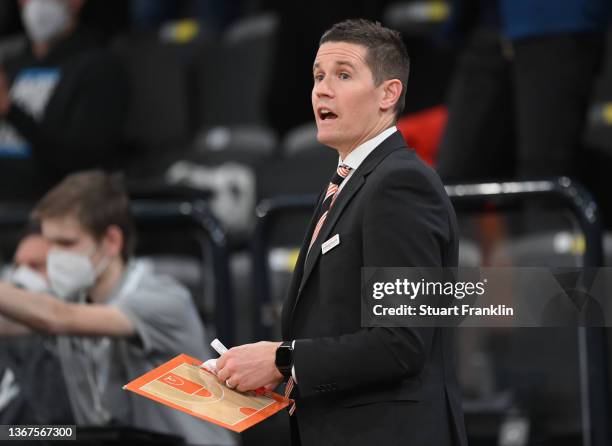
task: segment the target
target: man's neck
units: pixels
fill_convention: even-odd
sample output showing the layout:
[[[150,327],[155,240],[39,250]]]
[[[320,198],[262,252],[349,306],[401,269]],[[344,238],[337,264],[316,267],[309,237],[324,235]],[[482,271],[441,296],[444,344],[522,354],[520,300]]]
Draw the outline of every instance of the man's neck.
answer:
[[[105,271],[100,277],[96,285],[91,290],[89,294],[89,298],[92,303],[103,304],[107,301],[122,279],[125,271],[125,264],[122,259],[118,257],[111,262]]]
[[[350,144],[349,146],[337,149],[340,157],[343,161],[353,151],[364,143],[374,138],[381,133],[387,129],[395,124],[393,117],[389,117],[391,118],[382,120],[368,132],[358,140]]]
[[[42,59],[49,53],[50,47],[50,43],[44,42],[40,42],[42,43],[33,43],[32,46],[32,51],[36,59]]]

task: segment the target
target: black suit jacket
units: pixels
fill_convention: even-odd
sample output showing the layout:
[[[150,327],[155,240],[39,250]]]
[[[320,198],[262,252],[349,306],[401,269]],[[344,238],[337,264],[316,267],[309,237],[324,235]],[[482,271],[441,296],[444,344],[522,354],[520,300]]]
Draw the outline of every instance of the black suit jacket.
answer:
[[[467,444],[459,392],[454,367],[453,330],[446,328],[361,328],[360,276],[362,267],[456,266],[458,259],[457,225],[453,208],[436,173],[428,167],[407,147],[400,133],[396,132],[379,145],[362,163],[339,194],[310,253],[306,256],[309,241],[318,216],[316,211],[306,234],[283,310],[282,323],[283,340],[295,340],[294,362],[298,384],[296,417],[301,443],[305,445],[391,445],[438,446]],[[340,245],[321,255],[321,243],[339,233]]]

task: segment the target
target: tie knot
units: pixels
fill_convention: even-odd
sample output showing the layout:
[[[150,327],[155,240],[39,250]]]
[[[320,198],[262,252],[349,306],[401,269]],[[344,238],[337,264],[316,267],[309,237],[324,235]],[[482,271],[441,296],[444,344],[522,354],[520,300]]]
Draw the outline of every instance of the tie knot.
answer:
[[[338,166],[337,170],[332,179],[331,182],[336,185],[340,185],[345,178],[347,177],[350,172],[352,168],[350,166],[343,164],[342,164]]]

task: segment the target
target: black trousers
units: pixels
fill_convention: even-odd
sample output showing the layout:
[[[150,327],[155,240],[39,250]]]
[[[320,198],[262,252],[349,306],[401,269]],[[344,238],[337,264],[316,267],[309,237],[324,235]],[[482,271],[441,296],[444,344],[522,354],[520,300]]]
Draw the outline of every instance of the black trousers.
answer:
[[[299,428],[296,417],[295,416],[291,416],[290,418],[290,422],[291,446],[301,446],[301,442],[299,434]]]
[[[551,35],[514,41],[510,53],[495,33],[482,30],[474,33],[460,59],[449,93],[449,119],[439,152],[438,171],[445,182],[480,181],[513,177],[530,178],[574,174],[575,159],[578,155],[591,91],[603,57],[604,35],[583,33]]]
[[[504,49],[499,35],[495,30],[480,29],[473,31],[457,62],[448,93],[448,120],[438,152],[437,171],[445,183],[489,180],[512,176],[514,172],[515,159],[513,87],[511,63]]]
[[[603,57],[604,39],[603,34],[576,33],[519,40],[514,43],[514,56],[513,71],[515,83],[515,96],[518,144],[518,176],[523,177],[539,177],[557,175],[575,175],[573,167],[579,153],[591,91]]]

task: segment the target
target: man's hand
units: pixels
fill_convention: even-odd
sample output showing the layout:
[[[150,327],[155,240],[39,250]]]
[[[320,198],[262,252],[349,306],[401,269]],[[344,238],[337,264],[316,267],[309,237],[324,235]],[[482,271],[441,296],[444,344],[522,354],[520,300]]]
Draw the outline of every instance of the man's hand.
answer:
[[[276,350],[282,342],[274,342],[262,341],[257,343],[244,345],[232,348],[220,357],[217,362],[217,366],[218,372],[217,376],[219,380],[238,390],[242,392],[253,390],[263,387],[269,390],[274,388],[282,381],[283,377],[275,365]]]
[[[8,80],[4,71],[0,66],[0,118],[4,118],[8,112],[10,108],[11,104],[11,99],[9,94],[9,90]]]

